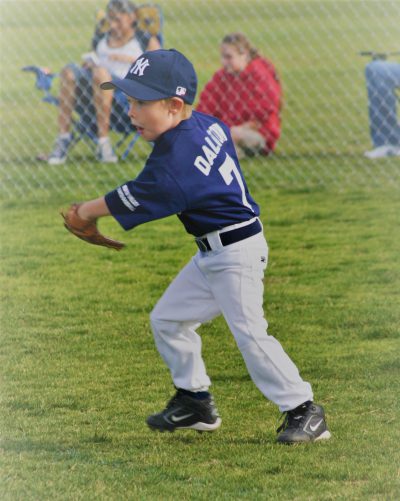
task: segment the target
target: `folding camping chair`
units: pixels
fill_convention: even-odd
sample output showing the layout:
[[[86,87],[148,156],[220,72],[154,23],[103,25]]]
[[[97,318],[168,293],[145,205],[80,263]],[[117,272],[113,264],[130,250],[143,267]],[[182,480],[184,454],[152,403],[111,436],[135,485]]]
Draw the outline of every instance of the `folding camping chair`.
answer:
[[[83,140],[95,151],[97,144],[97,126],[95,109],[91,97],[82,93],[77,84],[76,93],[76,102],[72,124],[72,141],[69,147],[70,151],[79,141]],[[127,115],[129,106],[126,96],[119,90],[115,89],[110,119],[110,129],[122,136],[113,147],[118,151],[129,138],[127,146],[123,149],[120,159],[125,160],[136,143],[140,136]],[[136,13],[136,19],[135,27],[141,32],[158,38],[161,46],[163,46],[163,16],[161,7],[156,4],[144,4],[138,6]],[[23,71],[32,72],[36,78],[35,87],[43,93],[42,101],[55,106],[59,107],[59,99],[52,92],[53,81],[58,77],[59,73],[54,73],[48,68],[31,65],[22,68]],[[94,50],[101,37],[105,35],[109,28],[106,16],[104,11],[98,11],[96,18],[96,26],[92,41],[92,47]]]

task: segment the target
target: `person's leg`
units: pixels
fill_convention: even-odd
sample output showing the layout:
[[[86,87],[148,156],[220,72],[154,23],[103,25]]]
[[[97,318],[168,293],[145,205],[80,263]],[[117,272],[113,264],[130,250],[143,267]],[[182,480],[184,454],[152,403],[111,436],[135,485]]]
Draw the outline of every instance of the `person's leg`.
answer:
[[[157,348],[160,354],[169,368],[175,387],[195,392],[200,391],[207,391],[211,383],[206,371],[201,352],[201,339],[195,330],[204,322],[210,320],[220,313],[217,305],[204,276],[197,265],[194,257],[181,271],[169,286],[150,314],[151,324]]]
[[[267,398],[279,406],[282,412],[290,410],[305,402],[313,399],[312,387],[300,377],[298,369],[275,338],[267,334],[267,322],[264,317],[263,304],[263,276],[267,264],[268,250],[264,237],[260,234],[244,241],[226,247],[219,253],[213,256],[205,257],[200,260],[200,267],[204,267],[213,294],[216,299],[242,354],[250,375],[256,385]]]
[[[60,78],[59,110],[58,121],[58,126],[59,134],[66,134],[70,132],[72,120],[72,114],[75,104],[76,76],[74,71],[71,66],[67,66],[61,71]]]
[[[72,139],[71,131],[72,115],[76,102],[76,88],[79,77],[79,69],[73,65],[69,65],[64,67],[60,74],[60,87],[59,102],[58,125],[58,134],[52,151],[48,157],[48,164],[55,165],[63,164],[66,160],[68,152]]]
[[[113,163],[117,162],[118,158],[113,150],[109,137],[111,112],[113,100],[113,91],[105,91],[100,88],[100,84],[111,79],[112,78],[108,70],[102,67],[94,67],[92,71],[93,79],[93,101],[96,112],[98,143],[97,153],[100,161],[104,163]]]
[[[113,91],[105,91],[100,88],[100,84],[111,79],[110,73],[104,67],[94,67],[92,71],[93,79],[93,100],[96,111],[96,115],[98,131],[98,137],[100,138],[108,136],[110,127],[110,119],[113,96]]]
[[[329,439],[331,435],[327,428],[324,410],[320,405],[314,404],[311,386],[300,377],[298,370],[277,340],[267,334],[267,323],[264,317],[263,306],[263,276],[267,261],[268,249],[263,235],[259,234],[244,241],[230,246],[213,256],[205,257],[200,261],[199,266],[207,275],[209,284],[242,354],[251,378],[264,395],[279,406],[280,410],[285,413],[285,418],[278,430],[277,441],[281,443],[301,443]]]
[[[234,142],[239,159],[248,154],[256,155],[260,152],[265,149],[266,143],[265,138],[256,130],[247,125],[240,125],[231,127],[231,135]]]
[[[202,322],[209,320],[220,313],[205,279],[195,263],[193,258],[171,284],[153,310],[150,317],[156,345],[160,354],[169,368],[177,391],[168,403],[165,409],[148,417],[146,421],[150,428],[159,431],[173,431],[177,429],[192,429],[200,431],[214,431],[222,424],[212,396],[208,391],[210,383],[201,354],[201,339],[196,330]]]
[[[374,147],[377,148],[386,145],[400,146],[400,127],[397,116],[397,105],[396,88],[400,88],[400,64],[386,61],[373,61],[367,65],[365,70],[368,98],[368,106],[370,129],[371,136]]]
[[[200,261],[199,266],[206,273],[211,289],[232,332],[246,364],[249,374],[256,385],[267,398],[279,406],[280,410],[285,413],[285,418],[278,430],[277,442],[286,444],[310,442],[329,439],[331,435],[327,428],[324,410],[321,406],[313,403],[313,394],[310,384],[302,379],[295,365],[275,338],[267,334],[267,323],[264,317],[263,306],[263,278],[269,252],[262,233],[243,241],[229,246],[213,256],[205,257]]]

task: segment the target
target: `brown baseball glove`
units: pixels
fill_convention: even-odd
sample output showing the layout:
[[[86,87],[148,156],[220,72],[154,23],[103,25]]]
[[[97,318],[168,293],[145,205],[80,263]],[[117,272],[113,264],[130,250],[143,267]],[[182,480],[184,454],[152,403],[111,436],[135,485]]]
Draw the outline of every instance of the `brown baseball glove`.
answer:
[[[81,204],[74,204],[69,207],[66,213],[60,212],[64,220],[64,225],[66,229],[79,238],[91,244],[112,248],[119,251],[126,245],[124,243],[106,237],[100,233],[97,227],[97,220],[89,221],[82,219],[78,214],[78,210]]]

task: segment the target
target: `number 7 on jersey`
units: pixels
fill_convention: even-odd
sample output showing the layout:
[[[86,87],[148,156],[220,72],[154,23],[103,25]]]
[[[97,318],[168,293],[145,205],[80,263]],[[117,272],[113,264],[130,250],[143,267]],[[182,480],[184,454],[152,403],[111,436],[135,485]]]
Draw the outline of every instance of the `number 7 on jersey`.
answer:
[[[235,177],[240,187],[242,194],[242,201],[244,205],[254,212],[252,207],[248,201],[246,197],[244,184],[242,178],[238,169],[233,159],[226,153],[226,158],[223,163],[218,169],[225,182],[229,186]]]

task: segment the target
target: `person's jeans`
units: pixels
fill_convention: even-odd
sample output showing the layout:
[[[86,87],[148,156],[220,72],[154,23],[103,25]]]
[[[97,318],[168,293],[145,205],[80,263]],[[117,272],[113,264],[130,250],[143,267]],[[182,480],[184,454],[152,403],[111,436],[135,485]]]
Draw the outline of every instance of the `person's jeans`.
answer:
[[[366,66],[365,72],[368,96],[368,106],[371,138],[375,148],[376,147],[389,144],[392,145],[400,145],[400,125],[397,116],[397,106],[398,98],[396,94],[396,89],[400,87],[400,64],[395,62],[381,61],[377,60],[370,63]]]

